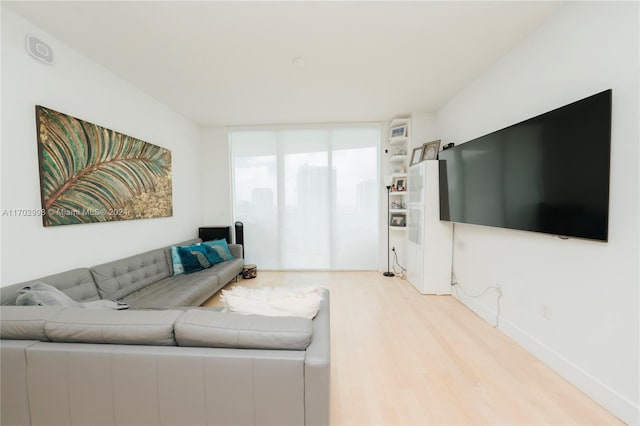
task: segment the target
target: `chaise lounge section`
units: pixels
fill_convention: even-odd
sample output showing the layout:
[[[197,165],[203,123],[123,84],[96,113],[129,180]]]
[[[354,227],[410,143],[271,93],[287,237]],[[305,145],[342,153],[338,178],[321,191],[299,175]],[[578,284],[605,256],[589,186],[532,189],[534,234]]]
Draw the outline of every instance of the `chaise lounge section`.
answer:
[[[0,368],[2,393],[0,422],[4,425],[61,425],[84,424],[147,425],[326,425],[329,421],[329,377],[330,355],[329,296],[326,289],[318,312],[313,320],[299,317],[268,317],[221,312],[207,309],[169,310],[134,310],[116,311],[44,306],[3,306],[0,330],[2,334]]]

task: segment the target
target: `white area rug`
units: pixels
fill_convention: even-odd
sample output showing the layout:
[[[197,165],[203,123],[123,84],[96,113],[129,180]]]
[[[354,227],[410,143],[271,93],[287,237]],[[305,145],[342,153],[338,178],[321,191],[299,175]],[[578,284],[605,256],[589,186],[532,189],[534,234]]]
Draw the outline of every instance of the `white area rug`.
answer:
[[[268,316],[290,316],[303,317],[311,319],[315,317],[322,299],[323,289],[319,287],[308,287],[304,288],[292,287],[269,287],[254,289],[239,286],[229,290],[223,290],[221,300],[228,311],[246,314],[252,314]]]

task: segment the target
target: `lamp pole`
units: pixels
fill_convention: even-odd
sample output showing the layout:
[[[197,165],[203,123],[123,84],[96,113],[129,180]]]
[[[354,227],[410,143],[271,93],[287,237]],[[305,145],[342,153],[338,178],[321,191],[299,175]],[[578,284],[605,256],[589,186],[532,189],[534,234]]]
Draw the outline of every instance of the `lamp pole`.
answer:
[[[389,252],[390,242],[390,191],[391,185],[386,185],[387,191],[387,217],[388,215],[387,224],[387,260],[388,266],[387,271],[383,273],[384,276],[389,277],[393,277],[395,274],[392,272],[390,272],[390,259],[389,261],[390,256]]]

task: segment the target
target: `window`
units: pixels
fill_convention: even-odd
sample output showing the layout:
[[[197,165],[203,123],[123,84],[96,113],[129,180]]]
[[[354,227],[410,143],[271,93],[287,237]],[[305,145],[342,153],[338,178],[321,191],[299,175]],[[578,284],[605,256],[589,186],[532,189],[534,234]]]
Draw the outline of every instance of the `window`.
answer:
[[[244,223],[244,235],[247,263],[256,263],[261,269],[342,270],[375,270],[377,265],[378,229],[378,149],[381,129],[376,125],[233,130],[230,134],[234,188],[235,219]]]

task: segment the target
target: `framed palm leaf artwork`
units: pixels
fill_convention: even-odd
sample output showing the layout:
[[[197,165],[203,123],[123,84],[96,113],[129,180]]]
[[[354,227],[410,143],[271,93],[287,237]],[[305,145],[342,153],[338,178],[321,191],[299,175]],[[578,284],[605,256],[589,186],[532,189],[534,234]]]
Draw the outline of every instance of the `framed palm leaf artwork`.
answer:
[[[43,226],[52,226],[162,217],[172,216],[172,195],[171,154],[169,150],[41,106],[36,106],[36,113]]]

